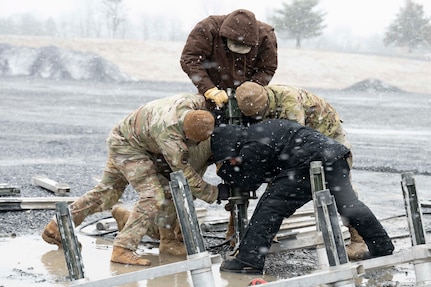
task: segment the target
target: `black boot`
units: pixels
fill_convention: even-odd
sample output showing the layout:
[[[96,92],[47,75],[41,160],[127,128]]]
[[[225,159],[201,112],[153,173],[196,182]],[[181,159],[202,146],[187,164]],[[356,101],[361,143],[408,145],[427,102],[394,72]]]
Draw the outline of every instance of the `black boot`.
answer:
[[[226,260],[222,263],[220,267],[220,271],[223,271],[236,273],[257,274],[263,274],[263,267],[258,267],[240,260],[236,258],[231,258],[233,259]]]
[[[370,258],[385,256],[393,254],[394,248],[394,246],[391,240],[388,235],[384,235],[380,236],[377,236],[371,237],[364,239],[367,245],[369,250],[369,254]]]

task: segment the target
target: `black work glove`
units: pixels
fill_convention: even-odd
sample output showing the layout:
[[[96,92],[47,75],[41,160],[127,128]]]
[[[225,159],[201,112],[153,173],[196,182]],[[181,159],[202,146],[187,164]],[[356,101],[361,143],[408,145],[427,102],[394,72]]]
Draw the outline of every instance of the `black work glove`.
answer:
[[[221,204],[221,201],[224,200],[228,200],[231,195],[231,189],[229,184],[221,183],[216,187],[218,187],[218,191],[217,204]]]

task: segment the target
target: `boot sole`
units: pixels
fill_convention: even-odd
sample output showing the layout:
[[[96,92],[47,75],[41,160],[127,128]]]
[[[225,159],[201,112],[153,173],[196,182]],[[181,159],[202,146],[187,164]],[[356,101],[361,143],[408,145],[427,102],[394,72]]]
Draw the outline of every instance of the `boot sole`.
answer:
[[[229,269],[221,267],[220,266],[220,271],[235,273],[247,274],[262,275],[264,271],[250,267],[245,267],[242,269]]]

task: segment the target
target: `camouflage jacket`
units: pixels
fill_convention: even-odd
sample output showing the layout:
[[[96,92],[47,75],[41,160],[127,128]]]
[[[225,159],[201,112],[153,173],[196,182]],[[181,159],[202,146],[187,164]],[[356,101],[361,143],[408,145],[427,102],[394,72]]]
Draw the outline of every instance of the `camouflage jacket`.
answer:
[[[155,155],[163,155],[166,161],[169,165],[172,171],[182,170],[188,182],[194,196],[210,203],[215,200],[217,196],[214,192],[217,188],[203,181],[202,175],[202,171],[196,171],[192,166],[189,159],[189,149],[197,149],[196,144],[186,140],[182,127],[183,121],[187,111],[194,110],[201,110],[205,109],[205,99],[203,96],[186,93],[182,93],[174,96],[152,101],[142,106],[128,115],[118,123],[117,128],[133,150],[145,152]],[[202,167],[202,162],[207,162],[211,154],[210,145],[198,145],[205,147],[208,151],[193,152],[194,156],[207,157],[205,158],[193,159],[192,162],[199,162],[196,166]]]
[[[340,117],[334,107],[333,107],[322,98],[302,89],[283,85],[272,85],[264,87],[268,93],[269,105],[263,116],[263,119],[286,119],[295,121],[302,125],[310,127],[332,138],[336,137],[338,132],[342,129]]]

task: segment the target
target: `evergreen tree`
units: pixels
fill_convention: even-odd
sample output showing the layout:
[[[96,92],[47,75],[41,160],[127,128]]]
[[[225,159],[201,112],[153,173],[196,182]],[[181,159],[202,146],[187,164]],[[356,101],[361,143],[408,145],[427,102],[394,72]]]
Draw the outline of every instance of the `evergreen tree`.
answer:
[[[423,6],[415,3],[410,0],[406,0],[406,5],[400,9],[400,11],[393,23],[389,27],[385,35],[384,42],[385,45],[393,44],[399,47],[408,47],[409,51],[410,52],[418,46],[422,44],[429,47],[431,44],[431,31],[430,18],[426,18],[424,15]]]
[[[291,5],[284,3],[282,3],[283,8],[275,10],[276,15],[271,18],[273,26],[280,35],[290,39],[295,39],[297,48],[301,48],[301,42],[303,39],[315,37],[321,35],[323,30],[326,26],[323,24],[325,13],[318,11],[312,11],[319,2],[319,0],[293,0]]]

